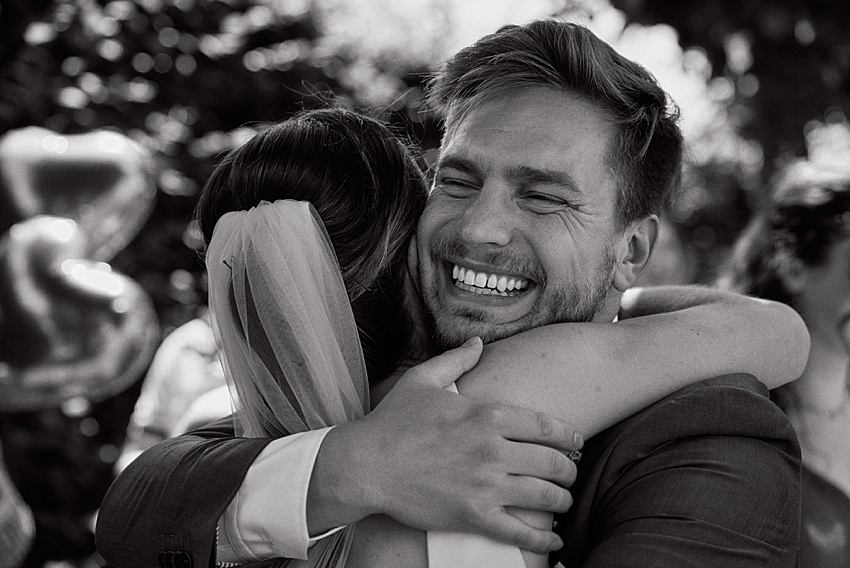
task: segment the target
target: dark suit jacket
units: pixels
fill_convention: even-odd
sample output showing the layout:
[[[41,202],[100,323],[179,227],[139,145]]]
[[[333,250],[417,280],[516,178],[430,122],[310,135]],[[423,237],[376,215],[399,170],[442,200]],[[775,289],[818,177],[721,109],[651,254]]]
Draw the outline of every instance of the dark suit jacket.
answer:
[[[574,504],[569,513],[557,521],[566,547],[552,557],[568,566],[720,566],[724,568],[759,566],[794,566],[799,527],[799,448],[793,432],[782,412],[767,399],[764,387],[748,376],[739,375],[720,378],[684,389],[588,441],[579,468],[579,477],[573,488]],[[96,537],[100,554],[118,568],[182,567],[190,557],[195,568],[213,565],[216,522],[237,490],[249,466],[270,440],[266,439],[235,439],[228,421],[220,421],[211,427],[165,442],[143,453],[114,481],[99,511]]]
[[[731,568],[761,566],[774,568],[796,566],[800,521],[800,451],[796,436],[784,414],[767,397],[767,389],[748,375],[728,375],[685,388],[587,441],[572,491],[575,502],[568,513],[557,518],[557,529],[565,544],[561,551],[551,554],[551,564],[558,560],[566,567],[686,566]]]
[[[214,565],[216,528],[219,519],[239,488],[249,467],[272,438],[235,438],[231,418],[225,418],[207,427],[161,443],[144,452],[123,471],[109,488],[99,510],[96,531],[97,549],[107,561],[118,568],[203,568]]]

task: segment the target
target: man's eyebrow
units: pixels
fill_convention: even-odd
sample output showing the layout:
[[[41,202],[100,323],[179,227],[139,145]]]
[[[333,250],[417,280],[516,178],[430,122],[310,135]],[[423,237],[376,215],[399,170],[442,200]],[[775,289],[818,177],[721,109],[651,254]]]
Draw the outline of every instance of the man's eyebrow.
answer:
[[[555,170],[535,168],[528,166],[516,166],[509,168],[507,174],[508,178],[520,184],[548,184],[557,185],[565,188],[571,192],[578,193],[582,192],[580,186],[571,175],[566,172]]]
[[[474,175],[480,175],[482,170],[472,161],[458,156],[450,155],[448,156],[440,157],[437,162],[436,169],[438,171],[443,168],[450,168]]]

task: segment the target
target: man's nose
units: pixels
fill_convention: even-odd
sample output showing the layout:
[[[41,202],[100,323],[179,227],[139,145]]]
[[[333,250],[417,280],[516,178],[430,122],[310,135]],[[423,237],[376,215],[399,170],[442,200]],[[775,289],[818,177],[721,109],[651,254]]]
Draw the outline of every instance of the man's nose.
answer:
[[[490,244],[500,246],[505,246],[511,241],[512,227],[510,220],[510,200],[504,193],[495,188],[483,186],[476,197],[468,202],[462,215],[458,222],[457,231],[460,238],[470,244]]]

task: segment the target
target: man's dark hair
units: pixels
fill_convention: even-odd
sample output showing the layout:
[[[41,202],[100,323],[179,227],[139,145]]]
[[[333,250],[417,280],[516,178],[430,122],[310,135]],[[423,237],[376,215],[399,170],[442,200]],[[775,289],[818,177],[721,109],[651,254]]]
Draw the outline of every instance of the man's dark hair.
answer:
[[[678,111],[650,73],[639,65],[625,58],[583,26],[553,19],[536,21],[523,26],[509,25],[463,49],[453,56],[431,80],[429,86],[429,102],[445,118],[447,134],[478,104],[514,90],[530,87],[551,87],[582,98],[610,115],[616,128],[615,140],[608,149],[607,160],[613,171],[618,185],[617,220],[620,227],[653,213],[660,213],[680,184],[683,141],[677,122]]]

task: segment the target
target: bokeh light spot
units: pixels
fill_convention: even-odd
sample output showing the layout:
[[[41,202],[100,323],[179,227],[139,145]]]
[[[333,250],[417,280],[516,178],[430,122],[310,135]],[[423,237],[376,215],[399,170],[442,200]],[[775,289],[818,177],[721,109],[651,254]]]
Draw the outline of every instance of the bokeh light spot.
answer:
[[[154,61],[153,57],[147,53],[142,52],[134,54],[131,63],[135,71],[139,73],[148,73],[153,69]]]
[[[85,436],[92,437],[98,434],[100,430],[100,426],[98,422],[95,418],[91,417],[86,417],[80,422],[79,427],[80,432]]]
[[[89,400],[83,397],[78,396],[64,400],[60,405],[60,409],[64,415],[71,418],[84,416],[90,413],[92,406]]]
[[[181,36],[177,46],[180,50],[186,53],[194,53],[198,48],[198,38],[193,35],[184,32]]]
[[[127,0],[115,0],[105,5],[104,14],[117,20],[129,20],[137,14],[136,5]]]
[[[126,100],[131,102],[146,103],[154,99],[159,90],[155,84],[142,78],[137,77],[130,81],[121,85],[118,89],[120,96]]]
[[[257,49],[247,52],[243,57],[243,66],[248,70],[254,72],[264,69],[268,61],[264,53]]]
[[[193,250],[199,251],[203,250],[205,246],[203,234],[197,221],[198,220],[192,219],[187,225],[182,237],[183,243],[189,248]]]
[[[61,89],[55,94],[56,102],[60,105],[67,108],[78,109],[84,108],[89,103],[89,97],[81,89],[72,86],[68,86]]]
[[[124,54],[124,47],[120,42],[114,39],[104,39],[97,46],[97,51],[100,56],[109,61],[117,61]]]
[[[158,32],[158,40],[160,44],[167,48],[172,48],[177,46],[180,42],[181,34],[174,27],[166,27]]]
[[[27,28],[24,34],[24,40],[31,45],[41,45],[49,42],[56,38],[57,34],[55,27],[50,24],[43,22],[32,22]]]
[[[719,102],[725,102],[730,100],[734,97],[735,91],[734,85],[727,77],[716,77],[711,80],[708,86],[708,92],[712,99]]]
[[[57,239],[63,242],[67,242],[71,240],[74,234],[76,228],[76,224],[73,220],[67,219],[56,219],[51,222],[49,232]]]
[[[70,77],[78,76],[85,68],[85,61],[80,57],[72,56],[64,59],[61,65],[61,69],[63,74]]]
[[[194,286],[194,277],[189,271],[182,269],[178,269],[173,271],[170,277],[170,285],[177,290],[183,290],[192,289]]]
[[[193,56],[186,54],[180,54],[175,61],[175,68],[180,75],[187,76],[193,75],[197,68],[197,62]]]
[[[120,454],[119,449],[115,445],[111,444],[106,444],[100,448],[99,452],[99,456],[100,460],[104,463],[110,464],[115,462],[118,458]]]
[[[167,54],[163,53],[158,53],[154,58],[154,63],[153,67],[154,71],[162,74],[166,73],[170,71],[173,65],[173,61],[171,57]]]
[[[159,177],[159,184],[162,190],[169,195],[182,196],[192,196],[196,194],[198,189],[196,182],[175,169],[165,169]]]
[[[110,37],[117,35],[120,30],[120,23],[115,19],[111,17],[104,17],[97,20],[96,28],[98,33],[103,36]]]
[[[794,32],[795,38],[800,45],[805,46],[811,45],[816,40],[816,30],[809,19],[802,19],[795,24]]]
[[[724,48],[727,60],[727,64],[732,72],[739,75],[744,73],[753,65],[753,59],[751,47],[752,42],[749,36],[743,33],[731,33],[724,40]]]

